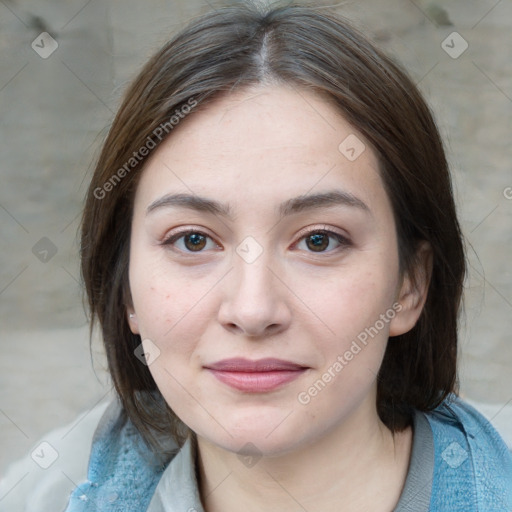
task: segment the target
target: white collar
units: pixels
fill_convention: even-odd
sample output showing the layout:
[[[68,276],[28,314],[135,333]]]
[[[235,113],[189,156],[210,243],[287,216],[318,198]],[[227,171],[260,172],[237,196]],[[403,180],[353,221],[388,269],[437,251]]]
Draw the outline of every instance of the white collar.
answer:
[[[190,436],[176,455],[171,461],[165,470],[156,488],[147,512],[204,512],[201,502],[199,492],[195,469],[195,451]]]

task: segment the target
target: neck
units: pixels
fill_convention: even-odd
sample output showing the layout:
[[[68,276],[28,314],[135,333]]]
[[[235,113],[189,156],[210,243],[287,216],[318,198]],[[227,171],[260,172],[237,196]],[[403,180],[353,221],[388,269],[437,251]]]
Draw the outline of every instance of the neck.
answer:
[[[236,453],[224,449],[200,437],[197,438],[200,494],[207,512],[228,512],[241,509],[248,512],[265,510],[269,512],[300,507],[310,512],[344,511],[348,512],[365,510],[379,512],[393,510],[399,498],[407,473],[412,442],[412,433],[410,428],[393,436],[389,429],[380,421],[375,406],[369,407],[363,405],[345,421],[319,439],[281,455],[264,456],[252,466],[244,466]]]

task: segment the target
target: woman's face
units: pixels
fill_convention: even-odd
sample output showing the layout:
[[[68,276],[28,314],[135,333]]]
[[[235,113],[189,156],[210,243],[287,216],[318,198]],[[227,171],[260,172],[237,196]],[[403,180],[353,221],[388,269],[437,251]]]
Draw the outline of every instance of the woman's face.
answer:
[[[400,293],[397,241],[391,205],[379,176],[376,156],[359,134],[325,101],[309,92],[275,86],[241,91],[220,99],[186,118],[152,155],[143,172],[135,198],[132,229],[129,278],[135,316],[129,320],[132,331],[141,335],[154,380],[168,403],[182,421],[205,440],[231,451],[239,451],[248,441],[264,454],[278,454],[303,446],[348,423],[355,414],[376,418],[376,378],[389,336],[410,330],[415,321],[399,303]]]

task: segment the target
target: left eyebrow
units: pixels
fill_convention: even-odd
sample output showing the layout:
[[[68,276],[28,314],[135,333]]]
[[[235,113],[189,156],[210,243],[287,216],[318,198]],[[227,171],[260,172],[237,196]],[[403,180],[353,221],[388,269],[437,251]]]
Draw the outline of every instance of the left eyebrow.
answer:
[[[370,215],[371,215],[371,210],[362,200],[350,193],[345,191],[334,190],[328,192],[298,196],[287,200],[280,204],[277,210],[280,218],[306,211],[337,206],[347,206],[356,208]],[[147,215],[157,209],[165,207],[179,207],[222,216],[232,220],[233,218],[233,210],[231,205],[222,203],[212,199],[195,195],[179,193],[181,194],[168,194],[156,200],[147,207],[146,214]]]
[[[310,210],[336,206],[347,206],[356,208],[366,213],[371,215],[371,210],[362,200],[350,193],[345,191],[334,190],[322,193],[299,196],[288,200],[282,203],[279,207],[279,212],[280,218],[301,212]]]

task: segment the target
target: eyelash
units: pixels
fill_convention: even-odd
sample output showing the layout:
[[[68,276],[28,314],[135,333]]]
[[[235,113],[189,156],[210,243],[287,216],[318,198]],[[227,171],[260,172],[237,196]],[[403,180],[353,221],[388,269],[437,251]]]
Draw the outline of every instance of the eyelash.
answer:
[[[301,241],[312,235],[317,234],[327,235],[328,236],[335,239],[339,244],[337,248],[327,251],[307,251],[313,254],[329,254],[352,245],[350,240],[344,236],[332,230],[324,228],[317,228],[300,232],[298,241],[293,244],[296,245]],[[197,234],[213,240],[208,234],[196,229],[187,229],[171,235],[162,242],[162,245],[170,246],[177,242],[180,239],[192,234]],[[192,255],[196,252],[199,253],[204,252],[203,250],[195,251],[184,251],[180,249],[176,249],[179,251],[186,254]]]

